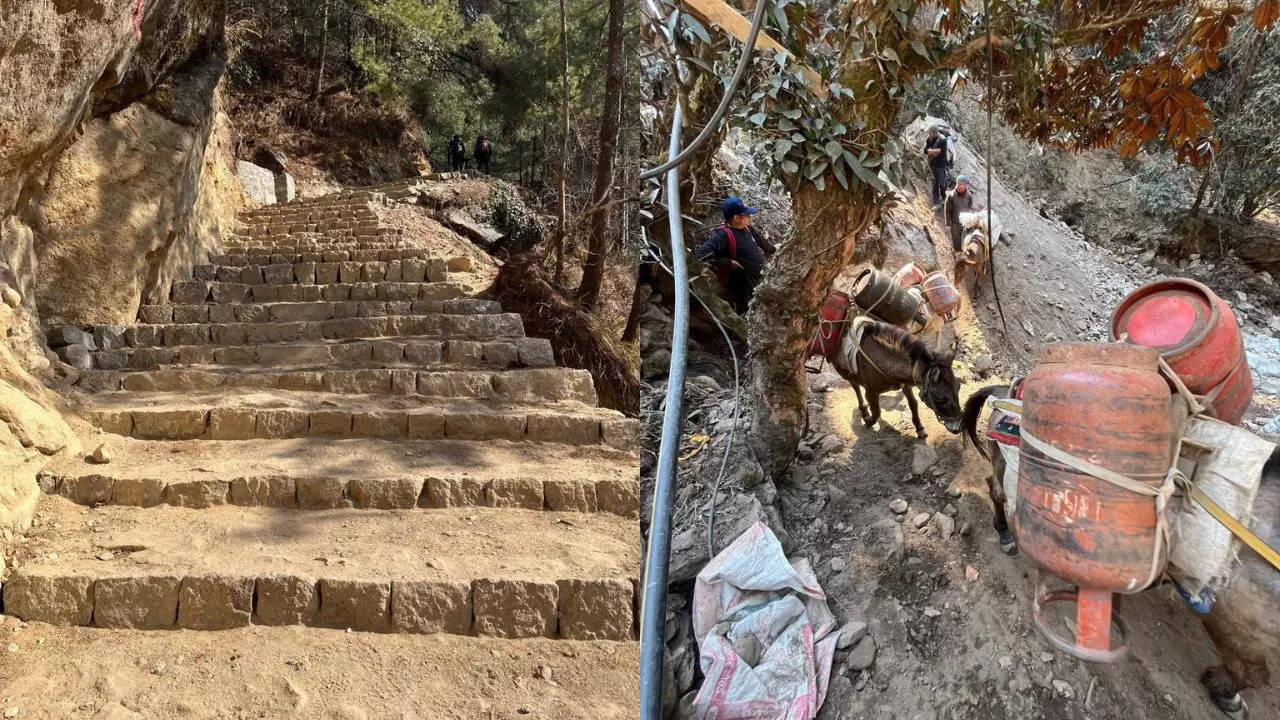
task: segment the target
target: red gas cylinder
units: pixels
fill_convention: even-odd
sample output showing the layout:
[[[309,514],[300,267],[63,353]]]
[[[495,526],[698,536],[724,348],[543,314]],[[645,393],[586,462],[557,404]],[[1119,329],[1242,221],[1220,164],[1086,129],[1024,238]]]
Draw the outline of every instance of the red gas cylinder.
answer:
[[[850,306],[849,294],[835,289],[830,289],[820,310],[820,320],[807,348],[806,356],[827,355],[836,350],[848,324],[844,322]]]
[[[1162,484],[1170,463],[1170,438],[1173,431],[1168,385],[1158,370],[1158,354],[1154,349],[1127,344],[1062,343],[1043,346],[1036,366],[1023,382],[1022,438],[1015,523],[1019,544],[1045,571],[1079,585],[1078,596],[1037,598],[1037,602],[1077,599],[1077,641],[1069,644],[1052,635],[1037,616],[1037,623],[1048,639],[1064,651],[1088,660],[1111,660],[1119,657],[1110,647],[1110,593],[1136,591],[1146,584],[1151,573],[1157,523],[1154,498],[1124,489],[1053,459],[1027,441],[1028,435],[1063,452],[1156,488]],[[1165,561],[1162,551],[1156,570],[1162,569]]]
[[[1221,386],[1212,402],[1217,419],[1237,425],[1247,410],[1253,394],[1253,384],[1240,332],[1233,313],[1227,304],[1201,283],[1186,279],[1172,279],[1150,283],[1133,292],[1116,307],[1111,320],[1111,335],[1113,339],[1127,338],[1129,342],[1157,349],[1172,369],[1192,393],[1204,395]]]
[[[927,275],[924,269],[914,262],[910,262],[905,265],[895,274],[894,279],[897,284],[901,287],[906,288],[917,285],[923,281]]]
[[[956,311],[960,304],[960,298],[955,288],[948,278],[939,271],[935,271],[924,278],[921,287],[932,311],[949,321],[954,319]]]

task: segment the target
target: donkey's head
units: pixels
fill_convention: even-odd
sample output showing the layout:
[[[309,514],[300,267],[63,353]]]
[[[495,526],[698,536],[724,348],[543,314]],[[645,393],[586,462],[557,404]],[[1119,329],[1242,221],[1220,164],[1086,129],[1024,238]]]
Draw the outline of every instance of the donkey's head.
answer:
[[[922,400],[933,412],[950,433],[960,433],[963,409],[959,397],[960,384],[952,370],[954,352],[938,353],[930,351],[917,359],[914,371]]]

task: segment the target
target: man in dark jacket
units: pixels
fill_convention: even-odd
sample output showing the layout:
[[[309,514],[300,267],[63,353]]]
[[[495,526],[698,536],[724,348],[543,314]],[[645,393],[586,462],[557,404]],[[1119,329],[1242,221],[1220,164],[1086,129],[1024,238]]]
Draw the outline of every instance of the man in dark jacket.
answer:
[[[450,142],[448,150],[448,159],[451,170],[456,172],[462,170],[465,164],[466,158],[465,144],[460,134],[455,134]]]
[[[973,192],[968,185],[968,179],[964,174],[957,177],[955,189],[947,195],[944,208],[944,221],[950,233],[954,252],[960,252],[963,235],[963,229],[959,220],[960,213],[973,211],[978,208]]]
[[[476,138],[473,154],[478,167],[484,174],[490,174],[490,168],[493,152],[493,148],[486,135],[482,135]]]
[[[927,164],[930,171],[933,208],[935,211],[941,208],[947,192],[948,144],[947,139],[941,135],[936,125],[929,128],[924,148]]]
[[[709,236],[695,251],[696,257],[714,267],[718,276],[729,292],[731,302],[738,313],[746,313],[756,286],[760,280],[765,259],[776,251],[776,246],[763,234],[751,227],[751,216],[758,212],[757,208],[748,207],[740,198],[731,196],[722,205],[724,224],[714,229]]]

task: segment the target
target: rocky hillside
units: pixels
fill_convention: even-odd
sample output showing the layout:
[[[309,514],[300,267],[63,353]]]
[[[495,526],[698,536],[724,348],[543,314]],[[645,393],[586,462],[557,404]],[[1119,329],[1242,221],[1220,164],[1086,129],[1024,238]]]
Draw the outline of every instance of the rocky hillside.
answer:
[[[71,427],[58,411],[58,400],[42,386],[61,366],[46,348],[43,328],[59,324],[122,323],[134,320],[142,301],[159,298],[176,278],[186,277],[216,244],[240,203],[240,192],[231,170],[229,131],[216,91],[224,66],[224,3],[183,0],[26,0],[5,3],[0,31],[0,219],[0,279],[4,284],[3,324],[7,332],[0,346],[0,416],[3,438],[0,453],[5,469],[24,465],[31,451],[49,455],[72,445]],[[3,472],[0,481],[0,524],[10,531],[27,524],[35,488],[31,473]]]

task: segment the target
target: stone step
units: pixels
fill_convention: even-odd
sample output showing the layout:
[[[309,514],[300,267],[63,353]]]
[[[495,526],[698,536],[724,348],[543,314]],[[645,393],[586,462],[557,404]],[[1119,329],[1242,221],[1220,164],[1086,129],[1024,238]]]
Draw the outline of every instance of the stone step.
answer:
[[[123,339],[129,347],[200,345],[240,346],[312,340],[353,339],[370,339],[394,336],[420,336],[444,339],[467,339],[481,341],[523,337],[522,317],[514,312],[482,315],[448,315],[440,314],[349,318],[319,321],[243,323],[141,324],[126,328]]]
[[[432,259],[439,257],[433,249],[423,248],[403,248],[387,250],[333,250],[329,251],[272,253],[268,251],[255,251],[251,253],[226,253],[210,255],[209,264],[242,267],[248,265],[264,265],[282,263],[315,262],[380,261],[402,260],[411,258]]]
[[[203,508],[107,506],[90,509],[56,496],[44,496],[39,504],[42,532],[29,538],[3,587],[5,613],[24,620],[105,628],[219,630],[250,625],[299,625],[378,632],[633,640],[636,578],[639,574],[639,548],[634,520],[605,513],[558,513],[508,508],[464,507],[422,512],[340,508],[321,511],[223,505]]]
[[[321,285],[337,283],[380,282],[416,282],[445,280],[448,272],[469,272],[474,265],[470,257],[448,258],[414,258],[386,261],[335,261],[283,263],[237,266],[205,264],[194,266],[192,276],[195,281],[215,281],[248,284],[300,285]]]
[[[475,294],[476,288],[465,282],[443,280],[444,275],[427,282],[378,282],[334,283],[323,285],[289,284],[285,285],[233,283],[198,281],[179,281],[174,283],[170,296],[171,304],[232,303],[308,302],[327,301],[412,301],[416,300],[441,301],[469,297]]]
[[[534,638],[518,639],[448,635],[349,633],[317,628],[251,626],[215,632],[176,630],[166,632],[57,626],[12,621],[5,625],[5,642],[19,646],[22,652],[7,658],[4,706],[22,708],[18,720],[84,718],[100,707],[99,718],[311,718],[427,719],[464,718],[553,718],[557,720],[632,720],[639,716],[639,642]]]
[[[516,338],[486,341],[456,340],[411,336],[380,338],[351,342],[341,340],[228,346],[201,345],[125,348],[91,353],[95,368],[106,370],[147,370],[170,366],[210,365],[304,369],[333,366],[399,367],[405,364],[418,368],[447,364],[460,367],[550,367],[555,364],[550,341],[540,338]]]
[[[460,298],[451,300],[380,301],[339,301],[155,305],[144,305],[139,308],[139,321],[146,324],[169,324],[253,322],[282,322],[330,320],[357,317],[380,317],[390,315],[463,314],[494,314],[502,312],[499,302],[475,298]]]
[[[402,506],[406,508],[516,505],[528,508],[570,512],[608,512],[632,518],[638,513],[638,464],[634,449],[620,450],[603,445],[580,446],[503,441],[405,440],[309,438],[227,441],[160,441],[113,437],[106,443],[112,458],[108,465],[87,464],[79,456],[55,457],[41,472],[42,488],[88,506],[105,504],[199,506],[218,504],[311,506],[319,502],[310,490],[328,484],[329,506],[360,508]],[[360,478],[351,477],[352,467],[360,469]],[[186,483],[204,483],[203,490]]]
[[[471,399],[440,399],[410,396],[358,395],[242,388],[216,392],[107,392],[91,395],[79,413],[103,430],[123,436],[154,440],[204,439],[227,440],[316,437],[360,437],[475,440],[498,439],[580,445],[604,443],[612,447],[633,448],[638,424],[618,413],[577,403],[544,404],[534,407]]]
[[[242,368],[216,368],[212,369],[167,369],[124,372],[105,370],[84,371],[77,386],[90,392],[130,391],[135,392],[203,392],[225,388],[270,389],[341,394],[377,394],[410,395],[438,398],[471,398],[512,402],[578,402],[593,405],[598,401],[589,371],[569,368],[526,369],[501,371],[475,370],[347,369],[247,372]]]

